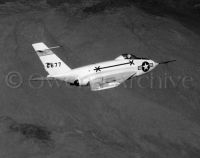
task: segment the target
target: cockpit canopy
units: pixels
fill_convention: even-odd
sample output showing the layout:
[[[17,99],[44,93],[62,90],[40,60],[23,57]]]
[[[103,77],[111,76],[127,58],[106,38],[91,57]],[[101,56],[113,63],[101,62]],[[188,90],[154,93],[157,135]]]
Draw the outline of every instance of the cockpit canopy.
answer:
[[[132,54],[122,54],[122,55],[116,58],[117,59],[146,59],[148,58],[138,57]]]

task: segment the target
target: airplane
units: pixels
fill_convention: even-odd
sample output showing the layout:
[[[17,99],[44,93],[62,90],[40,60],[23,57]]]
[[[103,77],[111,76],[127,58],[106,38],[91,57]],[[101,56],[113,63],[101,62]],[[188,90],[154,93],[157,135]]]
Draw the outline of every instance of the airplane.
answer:
[[[53,53],[52,49],[59,48],[59,46],[53,47],[48,47],[42,42],[32,44],[33,47],[48,74],[45,79],[50,80],[56,79],[64,81],[71,85],[78,86],[90,86],[92,91],[96,91],[103,90],[116,87],[125,81],[133,77],[139,76],[147,73],[151,71],[159,65],[164,64],[175,61],[175,60],[166,61],[158,63],[150,59],[138,57],[132,54],[122,54],[113,60],[102,62],[97,63],[77,68],[72,69],[67,65],[54,53]]]

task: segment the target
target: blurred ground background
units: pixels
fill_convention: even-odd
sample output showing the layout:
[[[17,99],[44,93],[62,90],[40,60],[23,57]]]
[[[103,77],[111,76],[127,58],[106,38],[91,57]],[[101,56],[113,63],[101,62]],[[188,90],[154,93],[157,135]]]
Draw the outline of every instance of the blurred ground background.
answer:
[[[128,158],[200,158],[200,90],[199,79],[200,65],[199,61],[200,41],[199,0],[184,0],[180,1],[170,0],[159,1],[159,0],[136,1],[127,0],[123,1],[117,0],[89,0],[85,1],[79,0],[45,0],[29,0],[11,1],[0,0],[0,74],[1,78],[0,115],[0,157],[5,158],[67,158],[89,157]],[[47,75],[32,48],[31,43],[44,41],[49,46],[62,45],[62,48],[53,51],[60,57],[72,68],[101,61],[113,59],[123,53],[132,53],[138,56],[147,57],[157,61],[174,59],[178,62],[165,66],[160,66],[145,78],[138,78],[128,81],[117,88],[98,92],[91,92],[89,88],[66,87],[63,83],[57,82],[63,86],[57,87],[54,81],[52,86],[45,82],[40,89],[38,83],[29,83],[28,79],[33,74]],[[17,88],[11,88],[7,85],[5,80],[9,72],[18,71],[23,78],[23,84]],[[167,80],[165,85],[166,76]]]

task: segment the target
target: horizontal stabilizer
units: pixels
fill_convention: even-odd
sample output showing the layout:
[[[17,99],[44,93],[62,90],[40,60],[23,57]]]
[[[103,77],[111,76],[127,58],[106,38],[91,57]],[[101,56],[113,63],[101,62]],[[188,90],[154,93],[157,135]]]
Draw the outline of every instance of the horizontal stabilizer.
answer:
[[[56,80],[56,78],[50,77],[37,77],[30,80],[33,81],[45,81],[52,80]]]

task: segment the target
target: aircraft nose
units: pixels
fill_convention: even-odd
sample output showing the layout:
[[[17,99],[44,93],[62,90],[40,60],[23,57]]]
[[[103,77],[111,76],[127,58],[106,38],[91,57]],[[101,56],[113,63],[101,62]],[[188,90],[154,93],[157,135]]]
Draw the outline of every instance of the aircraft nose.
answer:
[[[154,61],[153,60],[154,65],[153,63],[154,67],[155,67],[159,65],[159,63],[158,63]]]
[[[151,65],[151,69],[157,68],[156,67],[160,64],[152,60],[150,60]]]

